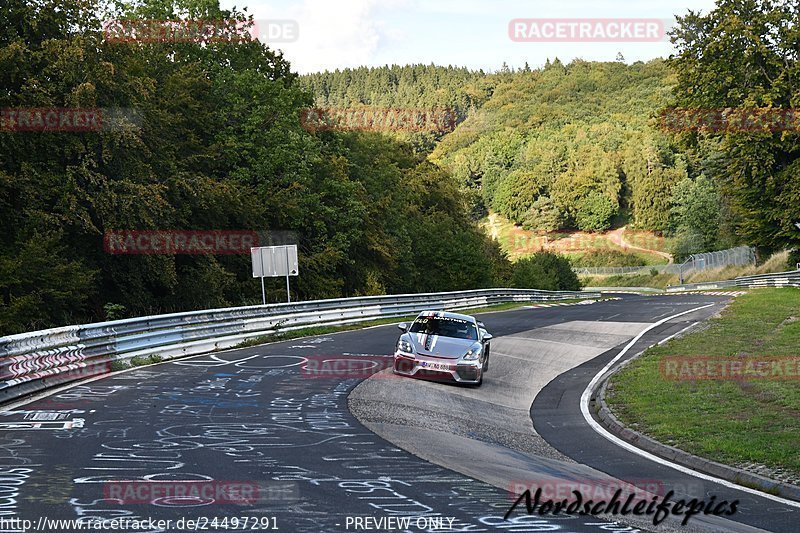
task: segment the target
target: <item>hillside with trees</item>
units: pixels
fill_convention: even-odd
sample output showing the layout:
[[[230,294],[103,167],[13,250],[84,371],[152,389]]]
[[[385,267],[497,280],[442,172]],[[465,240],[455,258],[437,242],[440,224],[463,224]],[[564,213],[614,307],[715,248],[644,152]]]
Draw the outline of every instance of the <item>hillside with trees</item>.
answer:
[[[473,190],[476,214],[490,208],[526,228],[545,231],[568,229],[602,231],[610,228],[617,218],[629,221],[633,227],[661,232],[669,230],[673,186],[691,175],[685,157],[658,126],[658,113],[669,101],[674,76],[663,60],[627,65],[621,62],[593,63],[577,60],[567,65],[555,60],[539,70],[507,73],[496,76],[492,97],[438,146],[432,158],[450,171],[465,186]]]
[[[497,248],[467,216],[457,182],[402,141],[384,135],[353,132],[307,133],[300,124],[299,111],[314,104],[314,96],[301,86],[285,58],[256,41],[191,43],[181,42],[146,43],[110,42],[102,37],[101,20],[123,18],[244,20],[243,13],[221,10],[209,3],[194,3],[189,14],[168,2],[147,2],[134,6],[120,4],[116,12],[104,13],[102,2],[59,0],[47,7],[22,0],[13,0],[0,8],[6,31],[0,35],[0,108],[44,108],[133,109],[137,117],[108,128],[90,132],[2,131],[0,139],[0,334],[92,320],[261,302],[258,282],[251,277],[250,255],[112,255],[104,250],[104,234],[118,230],[224,230],[289,231],[297,235],[302,274],[292,282],[295,300],[385,293],[439,291],[485,287],[501,283],[509,264]],[[270,301],[284,300],[282,280],[268,285]]]
[[[707,177],[708,165],[673,133],[663,129],[660,113],[674,101],[673,90],[678,81],[674,71],[664,59],[628,65],[621,61],[604,63],[577,60],[566,65],[557,59],[538,69],[523,68],[515,70],[505,65],[496,73],[471,72],[464,69],[418,65],[352,69],[302,76],[300,82],[314,92],[316,105],[329,107],[370,106],[376,107],[451,106],[459,111],[459,124],[452,133],[433,139],[434,143],[414,143],[432,149],[429,159],[453,176],[468,199],[471,218],[479,221],[491,210],[527,230],[545,233],[578,231],[601,232],[621,225],[670,237],[676,257],[737,244],[717,181]]]
[[[798,247],[800,214],[798,128],[674,132],[661,128],[660,113],[670,107],[792,110],[800,103],[797,58],[800,42],[798,6],[779,0],[750,3],[722,0],[710,14],[681,17],[674,39],[678,52],[674,59],[632,63],[549,62],[541,69],[503,67],[494,73],[428,65],[364,68],[297,76],[285,57],[245,34],[232,41],[131,43],[104,39],[102,21],[120,19],[196,19],[247,22],[245,12],[224,10],[214,2],[147,0],[129,4],[97,0],[9,1],[0,6],[0,109],[123,109],[122,120],[95,131],[19,131],[3,117],[0,139],[0,334],[107,318],[256,303],[260,297],[247,255],[114,255],[104,251],[104,235],[117,230],[247,230],[294,233],[299,246],[301,274],[292,284],[295,299],[465,289],[512,284],[559,289],[578,288],[564,258],[545,253],[512,265],[498,245],[478,226],[490,210],[546,239],[576,232],[599,232],[622,225],[670,236],[676,256],[748,243],[765,252]],[[447,108],[456,111],[459,123],[453,132],[309,131],[301,121],[302,112],[314,107]],[[612,252],[582,257],[585,263],[629,260]],[[268,285],[269,301],[283,300],[283,284]]]
[[[369,105],[381,107],[454,108],[462,115],[481,106],[490,95],[490,85],[483,81],[486,75],[483,71],[473,71],[463,67],[443,66],[415,64],[404,66],[395,65],[379,67],[364,67],[314,73],[301,76],[300,84],[314,95],[316,105],[323,107],[352,107],[362,105]]]
[[[414,131],[403,128],[395,128],[390,132],[394,138],[411,144],[417,153],[425,155],[435,148],[436,144],[460,122],[485,103],[491,94],[492,86],[483,71],[475,71],[458,67],[415,64],[403,66],[364,67],[323,72],[304,75],[299,78],[300,85],[313,95],[315,108],[326,110],[350,110],[355,113],[372,114],[379,118],[392,110],[419,111],[432,111],[442,125],[431,131]]]

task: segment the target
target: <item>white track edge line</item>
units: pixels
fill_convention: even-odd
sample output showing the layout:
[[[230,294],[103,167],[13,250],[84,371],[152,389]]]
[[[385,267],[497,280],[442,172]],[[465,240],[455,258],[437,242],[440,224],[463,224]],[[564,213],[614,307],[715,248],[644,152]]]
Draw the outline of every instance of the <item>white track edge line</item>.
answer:
[[[642,331],[627,344],[618,355],[613,358],[601,371],[596,374],[587,386],[581,396],[580,403],[581,412],[584,418],[594,431],[616,445],[644,458],[664,466],[669,467],[686,474],[730,488],[768,499],[796,508],[800,508],[800,502],[786,499],[709,475],[669,461],[637,447],[617,437],[609,432],[592,417],[589,411],[589,402],[592,390],[609,369],[620,359],[649,331],[675,318],[710,307],[717,304],[708,304],[670,316],[650,325]]]

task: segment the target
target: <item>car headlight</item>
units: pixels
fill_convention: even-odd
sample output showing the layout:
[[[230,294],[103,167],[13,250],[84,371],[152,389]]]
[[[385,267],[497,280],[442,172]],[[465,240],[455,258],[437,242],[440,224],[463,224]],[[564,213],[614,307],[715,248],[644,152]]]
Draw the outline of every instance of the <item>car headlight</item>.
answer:
[[[413,353],[413,347],[411,343],[405,340],[400,340],[398,341],[397,348],[399,351],[407,353]]]
[[[481,346],[477,346],[472,348],[468,351],[466,353],[463,357],[464,360],[476,360],[480,357],[481,351]]]

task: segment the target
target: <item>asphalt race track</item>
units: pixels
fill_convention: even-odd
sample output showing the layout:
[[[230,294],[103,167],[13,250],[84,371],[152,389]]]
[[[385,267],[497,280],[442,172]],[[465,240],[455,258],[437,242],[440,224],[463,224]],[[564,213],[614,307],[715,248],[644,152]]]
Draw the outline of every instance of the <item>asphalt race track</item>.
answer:
[[[590,381],[639,331],[670,316],[696,309],[649,331],[628,351],[628,357],[718,312],[727,300],[722,296],[687,295],[683,296],[627,296],[620,300],[575,307],[535,309],[484,316],[484,320],[497,337],[493,340],[490,370],[481,389],[449,387],[437,383],[405,380],[388,387],[378,376],[361,383],[350,397],[352,409],[365,425],[380,435],[419,456],[498,487],[580,483],[604,483],[616,479],[638,486],[658,485],[658,495],[673,490],[676,497],[740,501],[738,513],[729,519],[707,516],[694,516],[687,526],[663,523],[658,529],[721,531],[794,531],[799,509],[733,489],[647,461],[610,443],[591,429],[580,413],[579,398]],[[626,519],[639,529],[654,529],[651,522]]]
[[[646,520],[630,526],[594,517],[526,515],[518,509],[508,522],[502,519],[514,499],[504,486],[537,476],[613,476],[623,479],[649,479],[742,502],[738,513],[724,521],[696,518],[681,530],[794,531],[799,516],[796,508],[694,478],[617,448],[591,430],[580,414],[578,398],[592,376],[644,327],[668,316],[712,303],[716,305],[656,328],[640,341],[642,348],[718,311],[729,297],[686,295],[625,298],[582,306],[524,309],[481,315],[493,335],[491,365],[482,388],[476,389],[377,374],[364,382],[364,373],[321,375],[308,371],[314,364],[331,359],[374,363],[392,352],[399,331],[392,325],[217,353],[132,370],[89,382],[4,412],[0,422],[0,518],[30,519],[39,531],[78,530],[51,522],[60,519],[172,519],[168,527],[139,528],[135,531],[242,530],[313,532],[384,530],[364,518],[412,517],[405,531],[629,531],[654,529]],[[182,497],[158,491],[167,486],[190,491]],[[218,489],[216,498],[196,490]],[[352,408],[369,428],[350,414],[348,397]],[[237,497],[219,487],[237,487]],[[20,531],[1,521],[3,531]]]

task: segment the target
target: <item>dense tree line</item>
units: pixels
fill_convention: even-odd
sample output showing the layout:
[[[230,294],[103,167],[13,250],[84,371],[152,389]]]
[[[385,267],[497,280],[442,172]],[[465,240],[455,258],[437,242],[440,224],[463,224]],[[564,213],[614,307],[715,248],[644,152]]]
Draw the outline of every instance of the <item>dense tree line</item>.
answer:
[[[677,258],[696,252],[718,249],[743,243],[756,246],[764,253],[799,247],[800,235],[795,224],[800,221],[800,147],[797,124],[800,89],[797,51],[800,47],[800,6],[789,0],[718,0],[716,8],[707,14],[692,13],[680,18],[672,37],[678,52],[668,61],[593,63],[577,60],[565,66],[557,60],[538,70],[503,68],[484,83],[491,95],[484,105],[438,145],[432,157],[472,191],[473,211],[478,217],[490,208],[529,228],[543,230],[572,228],[599,232],[617,222],[672,235]],[[691,110],[712,112],[704,118],[692,119]],[[669,127],[668,118],[678,116],[678,127]],[[798,252],[789,264],[800,260]]]
[[[362,105],[381,107],[453,108],[462,114],[480,107],[490,95],[490,86],[481,80],[486,76],[483,71],[474,71],[461,67],[414,64],[403,66],[363,67],[307,74],[300,77],[301,85],[306,88],[314,95],[316,105],[323,107],[352,107]]]
[[[672,185],[689,176],[685,159],[666,133],[658,129],[657,113],[667,104],[673,75],[663,60],[627,65],[621,62],[593,63],[577,60],[566,66],[556,59],[541,69],[504,70],[492,77],[493,86],[489,100],[438,146],[432,156],[467,186],[475,190],[476,213],[491,209],[530,229],[549,231],[566,228],[594,231],[607,230],[620,214],[638,228],[663,232],[670,228],[669,212],[672,201]]]
[[[673,129],[667,121],[673,108],[712,110],[793,110],[797,108],[798,5],[787,0],[719,0],[717,8],[706,15],[691,13],[681,18],[673,36],[678,52],[672,59],[626,65],[621,57],[616,62],[600,63],[577,60],[565,65],[557,59],[538,69],[508,67],[506,63],[496,73],[471,72],[464,69],[418,65],[353,69],[303,76],[303,83],[314,87],[318,104],[335,106],[380,105],[388,106],[445,105],[457,107],[463,121],[455,132],[438,140],[430,159],[453,174],[469,199],[472,217],[478,219],[492,209],[528,229],[547,231],[570,229],[601,231],[622,223],[671,236],[675,257],[747,243],[768,252],[797,245],[799,234],[794,223],[800,221],[797,179],[797,115],[788,115],[789,128],[760,131],[693,131],[690,120]]]
[[[113,127],[85,133],[0,131],[0,334],[102,318],[253,303],[260,300],[258,282],[251,278],[249,255],[112,255],[104,252],[103,237],[110,230],[240,229],[294,231],[299,239],[301,274],[294,282],[295,297],[303,299],[382,293],[450,290],[491,286],[508,273],[508,261],[468,217],[456,181],[398,139],[380,134],[328,132],[310,133],[300,126],[299,111],[314,104],[314,96],[299,84],[286,59],[257,41],[127,43],[104,40],[100,22],[107,19],[244,19],[242,13],[222,10],[213,2],[141,2],[134,5],[118,4],[111,12],[98,0],[8,1],[0,9],[0,108],[116,108],[135,111]],[[274,283],[270,300],[282,298],[282,283]]]
[[[797,109],[800,104],[800,65],[797,60],[800,47],[800,6],[795,0],[718,0],[716,8],[705,15],[692,12],[681,18],[672,36],[678,52],[670,63],[678,77],[674,90],[674,106],[695,109],[738,110],[738,115],[753,118],[744,128],[719,123],[717,127],[685,132],[680,136],[693,164],[710,181],[695,184],[699,197],[692,200],[707,206],[714,194],[721,195],[722,211],[709,219],[711,224],[721,221],[746,242],[768,252],[788,248],[800,248],[800,232],[795,225],[800,219],[800,140]],[[775,119],[771,124],[754,120],[760,111]],[[679,190],[685,197],[696,196],[685,185]],[[707,210],[703,214],[681,213],[681,217],[706,216]]]
[[[315,107],[325,109],[348,109],[380,115],[391,110],[434,110],[444,127],[429,131],[411,131],[401,128],[392,128],[391,133],[395,138],[410,143],[418,154],[428,154],[440,140],[471,113],[478,109],[491,95],[492,85],[487,80],[483,71],[474,71],[461,67],[415,64],[402,66],[363,67],[307,74],[300,77],[300,84],[314,95]]]
[[[301,76],[302,83],[313,90],[318,105],[337,107],[379,106],[449,106],[458,110],[461,123],[454,133],[437,140],[431,159],[455,176],[469,200],[472,217],[478,219],[490,209],[529,229],[548,231],[573,228],[589,231],[603,231],[618,221],[631,223],[635,227],[686,236],[692,250],[717,247],[716,233],[704,242],[693,238],[706,228],[686,227],[682,218],[671,211],[686,212],[685,198],[674,186],[685,180],[692,184],[697,176],[672,136],[659,128],[658,112],[669,103],[675,76],[663,59],[628,66],[621,62],[601,63],[575,61],[566,66],[556,59],[541,69],[514,69],[505,64],[497,73],[471,72],[465,69],[417,65],[351,69]]]
[[[127,43],[104,40],[101,22],[112,18],[247,20],[242,12],[223,10],[212,0],[147,0],[130,4],[90,0],[8,0],[0,8],[0,109],[53,108],[123,110],[120,120],[96,132],[14,132],[4,122],[0,136],[0,334],[101,318],[252,303],[259,299],[247,255],[111,255],[104,251],[103,236],[113,230],[241,229],[292,231],[299,239],[301,274],[293,286],[297,299],[509,285],[566,289],[576,287],[563,259],[546,254],[512,265],[473,223],[490,208],[529,228],[546,231],[569,227],[598,232],[619,222],[675,236],[677,256],[745,242],[769,251],[798,245],[800,213],[797,128],[738,131],[664,131],[658,114],[667,107],[795,110],[800,100],[797,80],[800,18],[796,4],[781,0],[720,0],[712,13],[683,16],[674,35],[679,54],[667,61],[562,64],[558,59],[537,70],[504,68],[492,74],[460,68],[417,65],[353,69],[297,77],[283,56],[249,37],[228,41]],[[316,106],[441,107],[456,109],[461,124],[449,136],[338,131],[308,131],[299,119],[303,110]],[[270,300],[282,298],[282,284],[270,285]]]

